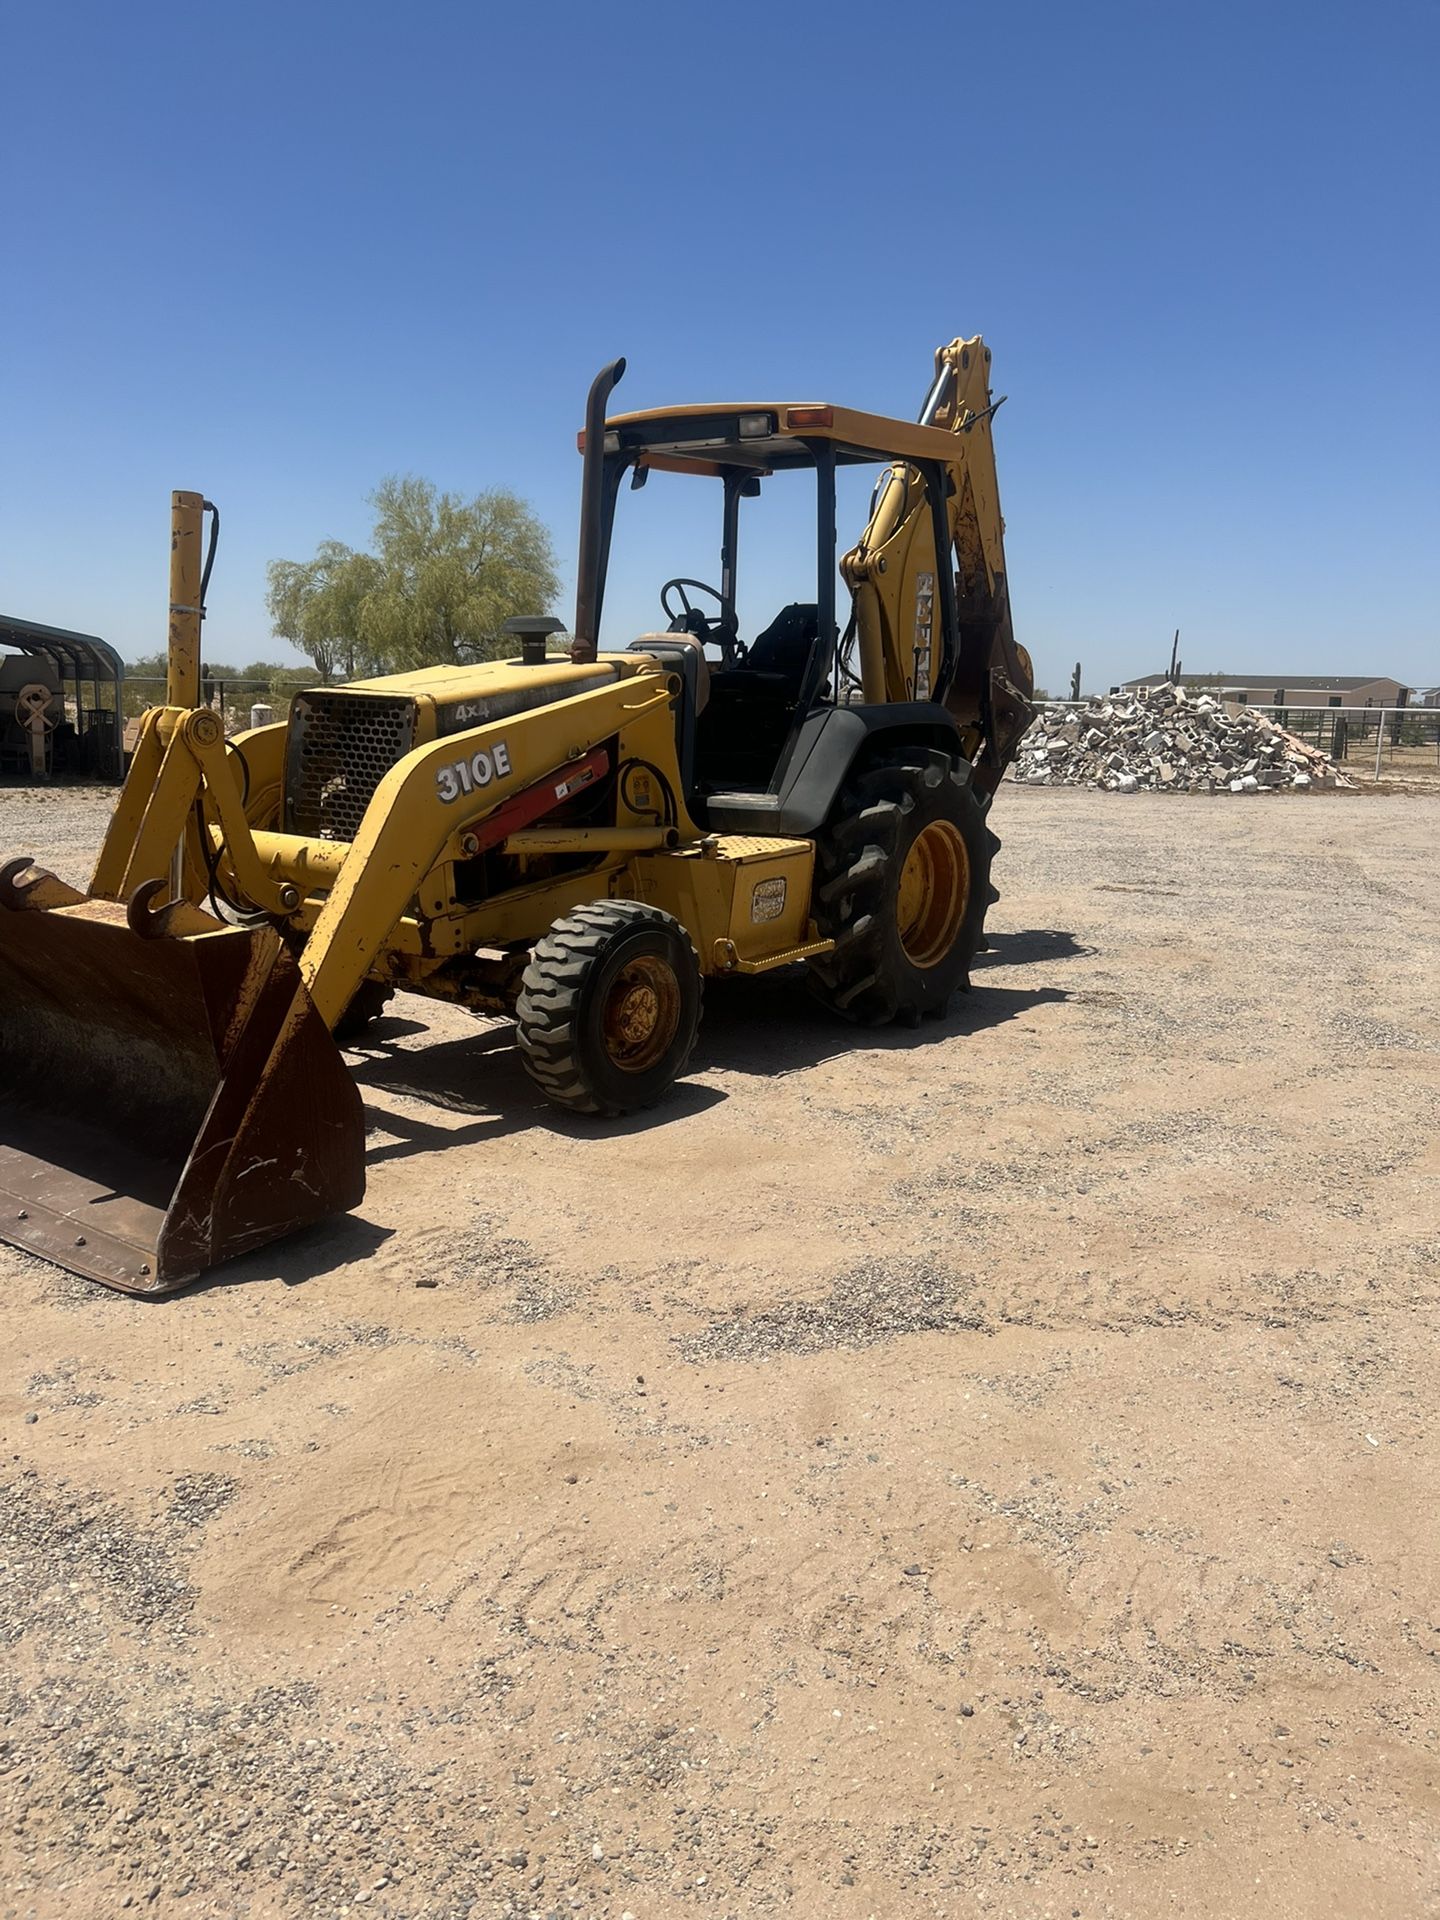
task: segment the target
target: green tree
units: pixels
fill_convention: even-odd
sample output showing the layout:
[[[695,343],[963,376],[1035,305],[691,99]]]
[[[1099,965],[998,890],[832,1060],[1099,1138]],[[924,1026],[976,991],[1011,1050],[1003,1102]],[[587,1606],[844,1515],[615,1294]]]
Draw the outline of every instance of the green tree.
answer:
[[[295,645],[311,659],[320,676],[328,681],[339,671],[347,677],[383,670],[383,662],[373,656],[361,628],[366,599],[379,582],[379,564],[372,555],[358,553],[337,540],[323,541],[311,562],[272,561],[268,568],[267,604],[275,634]]]
[[[524,501],[504,489],[491,489],[470,499],[438,491],[432,483],[412,476],[387,478],[370,498],[376,512],[371,552],[358,553],[336,541],[325,541],[310,562],[275,561],[270,565],[268,603],[275,632],[303,649],[326,678],[340,669],[347,676],[485,659],[510,649],[499,629],[513,614],[546,612],[559,587],[549,533]]]

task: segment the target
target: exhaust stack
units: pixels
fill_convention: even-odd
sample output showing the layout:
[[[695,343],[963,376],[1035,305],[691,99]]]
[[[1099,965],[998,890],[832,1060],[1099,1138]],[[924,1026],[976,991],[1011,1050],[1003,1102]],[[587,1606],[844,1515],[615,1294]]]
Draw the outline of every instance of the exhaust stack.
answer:
[[[598,649],[598,630],[602,593],[602,560],[603,478],[605,423],[608,397],[625,373],[626,360],[622,357],[602,368],[592,383],[587,400],[584,442],[576,604],[571,660],[578,665],[595,661]]]

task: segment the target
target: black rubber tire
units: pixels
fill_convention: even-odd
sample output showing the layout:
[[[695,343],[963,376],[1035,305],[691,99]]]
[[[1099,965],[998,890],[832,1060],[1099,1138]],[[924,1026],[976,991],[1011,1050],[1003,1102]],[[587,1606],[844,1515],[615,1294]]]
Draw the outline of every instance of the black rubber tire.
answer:
[[[584,905],[556,922],[532,951],[516,1006],[517,1038],[525,1070],[551,1101],[575,1112],[614,1116],[653,1106],[683,1071],[694,1048],[700,1022],[703,990],[698,958],[684,925],[659,909],[630,901],[603,901]],[[608,996],[622,970],[647,957],[658,959],[672,972],[679,991],[674,1032],[659,1059],[635,1072],[616,1063],[606,1044],[603,1024]]]
[[[812,990],[827,1006],[854,1023],[875,1026],[942,1016],[954,991],[968,989],[970,964],[982,941],[985,914],[997,897],[989,875],[999,840],[988,827],[986,810],[971,782],[969,765],[938,751],[912,747],[852,774],[829,821],[818,836],[813,913],[821,934],[836,940],[835,950],[808,963]],[[902,943],[898,907],[901,874],[911,847],[928,826],[940,821],[951,823],[963,841],[968,864],[968,888],[963,913],[947,951],[929,966],[915,966]]]
[[[370,1026],[383,1015],[394,990],[372,981],[364,981],[359,987],[333,1030],[333,1036],[338,1045],[352,1044]]]

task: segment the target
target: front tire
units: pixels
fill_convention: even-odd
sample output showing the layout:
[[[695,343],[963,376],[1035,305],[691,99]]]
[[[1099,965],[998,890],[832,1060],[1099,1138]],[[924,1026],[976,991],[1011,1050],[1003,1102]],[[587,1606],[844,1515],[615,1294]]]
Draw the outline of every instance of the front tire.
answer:
[[[990,882],[991,859],[999,844],[971,783],[969,766],[940,752],[913,749],[851,777],[831,820],[817,838],[814,916],[822,935],[835,939],[835,950],[810,962],[811,988],[826,1005],[857,1024],[876,1026],[942,1016],[954,991],[969,988],[969,966],[982,941],[985,913],[997,896]]]
[[[683,1070],[694,1047],[701,1015],[702,985],[697,955],[682,923],[658,909],[627,900],[589,903],[557,921],[536,945],[524,973],[516,1010],[517,1038],[526,1071],[551,1101],[572,1111],[615,1116],[654,1105]]]

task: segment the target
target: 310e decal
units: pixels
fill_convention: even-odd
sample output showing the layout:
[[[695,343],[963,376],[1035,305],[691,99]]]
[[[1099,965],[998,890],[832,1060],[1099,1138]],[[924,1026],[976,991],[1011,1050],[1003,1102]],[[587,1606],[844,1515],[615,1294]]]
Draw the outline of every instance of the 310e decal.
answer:
[[[436,773],[437,792],[441,803],[451,804],[461,797],[489,785],[494,779],[508,777],[512,771],[507,743],[497,741],[491,750],[478,750],[471,756],[440,767]]]

